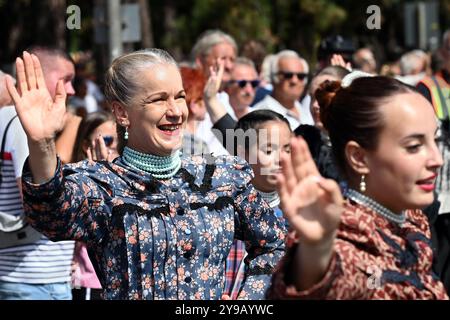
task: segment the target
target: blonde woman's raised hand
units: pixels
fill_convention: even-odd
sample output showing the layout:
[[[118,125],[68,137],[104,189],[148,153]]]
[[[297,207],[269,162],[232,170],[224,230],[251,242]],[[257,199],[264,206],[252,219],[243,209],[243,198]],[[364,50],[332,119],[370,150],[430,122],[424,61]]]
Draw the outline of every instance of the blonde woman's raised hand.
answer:
[[[282,210],[291,227],[295,229],[299,237],[301,243],[314,246],[334,239],[335,233],[340,221],[340,216],[343,210],[343,199],[338,185],[335,181],[321,177],[312,158],[307,145],[305,141],[300,138],[293,138],[291,144],[291,155],[283,155],[281,159],[282,171],[277,177],[279,194],[280,194]]]
[[[17,113],[30,142],[40,143],[54,139],[56,133],[62,129],[66,112],[66,94],[63,83],[60,79],[57,84],[56,93],[54,100],[48,91],[39,59],[34,55],[24,52],[23,58],[16,58],[17,82],[17,90],[13,83],[13,80],[9,77],[6,81],[7,88],[10,95],[13,100]]]

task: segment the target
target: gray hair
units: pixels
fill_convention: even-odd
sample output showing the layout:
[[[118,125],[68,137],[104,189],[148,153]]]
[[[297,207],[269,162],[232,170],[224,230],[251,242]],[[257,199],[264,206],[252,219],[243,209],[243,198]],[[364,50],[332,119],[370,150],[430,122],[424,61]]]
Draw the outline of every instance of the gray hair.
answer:
[[[400,67],[402,75],[410,75],[412,72],[418,59],[424,62],[424,66],[426,67],[427,54],[424,51],[420,50],[412,50],[402,55],[400,61]],[[426,70],[421,70],[424,71]]]
[[[107,71],[105,77],[105,95],[107,102],[111,103],[115,101],[119,102],[124,106],[131,106],[133,98],[142,90],[142,71],[160,65],[172,65],[178,68],[177,64],[170,54],[161,49],[152,48],[129,53],[121,56],[115,59]],[[124,147],[126,143],[124,139],[125,128],[121,125],[117,125],[118,141],[118,148],[119,154],[122,154]]]
[[[270,55],[266,55],[262,63],[261,68],[261,72],[260,76],[262,80],[267,82],[268,83],[272,82],[271,81],[271,69],[272,61],[275,57],[275,55],[273,54],[268,54]]]
[[[273,83],[277,83],[278,79],[277,75],[279,71],[279,61],[284,58],[296,58],[300,60],[303,66],[304,71],[305,73],[309,73],[309,66],[305,59],[304,59],[300,56],[295,51],[291,50],[283,50],[279,52],[271,59],[271,82]]]
[[[256,68],[254,62],[248,58],[244,57],[237,57],[235,61],[234,62],[234,66],[239,65],[243,65],[248,66],[256,70]]]
[[[229,35],[220,30],[208,30],[202,33],[196,42],[192,50],[191,56],[194,61],[196,58],[203,57],[208,55],[211,49],[218,44],[225,42],[229,43],[234,49],[237,54],[238,50],[236,41]]]
[[[114,101],[120,102],[123,106],[129,106],[134,96],[142,89],[142,84],[141,71],[150,68],[155,65],[173,65],[178,67],[176,61],[165,51],[161,49],[152,48],[134,52],[120,56],[114,60],[105,75],[105,92],[106,100],[110,103]]]

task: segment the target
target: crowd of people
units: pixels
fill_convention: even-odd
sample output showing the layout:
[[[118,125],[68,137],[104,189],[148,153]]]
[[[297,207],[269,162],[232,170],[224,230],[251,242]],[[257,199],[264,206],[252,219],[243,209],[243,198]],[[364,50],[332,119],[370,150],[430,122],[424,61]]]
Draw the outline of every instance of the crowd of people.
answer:
[[[444,33],[440,50],[430,55],[417,49],[406,53],[398,60],[398,69],[380,67],[371,48],[354,48],[341,37],[329,37],[320,44],[317,65],[313,66],[292,49],[254,58],[251,45],[240,51],[234,38],[219,30],[209,30],[200,35],[192,50],[191,61],[175,61],[167,51],[154,48],[127,53],[113,60],[100,87],[90,75],[89,62],[76,60],[62,49],[42,46],[29,47],[15,62],[16,77],[0,73],[0,300],[178,299],[185,300],[255,299],[447,299],[450,286],[450,184],[449,180],[450,32]]]

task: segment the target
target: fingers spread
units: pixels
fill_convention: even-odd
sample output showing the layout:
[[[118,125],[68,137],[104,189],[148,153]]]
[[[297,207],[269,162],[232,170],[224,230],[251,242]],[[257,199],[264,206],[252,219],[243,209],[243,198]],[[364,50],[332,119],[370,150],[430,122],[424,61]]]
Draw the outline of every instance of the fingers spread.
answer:
[[[24,63],[26,76],[27,78],[28,90],[32,90],[37,88],[36,83],[36,78],[34,64],[32,57],[28,52],[24,51],[23,56]]]
[[[283,154],[280,157],[280,162],[282,170],[282,174],[285,180],[286,180],[286,184],[287,192],[291,193],[295,186],[298,182],[294,173],[291,156]]]
[[[43,73],[41,65],[39,60],[37,56],[33,54],[30,56],[32,56],[33,64],[35,72],[37,87],[41,89],[46,87],[45,79]]]
[[[26,78],[25,68],[24,63],[22,59],[18,57],[16,60],[16,64],[17,82],[17,86],[20,94],[21,96],[24,92],[28,91],[28,86]]]
[[[59,106],[64,106],[65,109],[66,93],[63,82],[62,80],[59,80],[57,84],[55,98],[55,103]]]

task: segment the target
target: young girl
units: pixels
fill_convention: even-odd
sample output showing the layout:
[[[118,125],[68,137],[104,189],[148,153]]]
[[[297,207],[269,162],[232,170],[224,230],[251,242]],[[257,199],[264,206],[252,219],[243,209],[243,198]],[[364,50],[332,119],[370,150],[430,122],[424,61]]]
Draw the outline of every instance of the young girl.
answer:
[[[236,154],[246,160],[252,168],[254,175],[252,182],[255,187],[262,197],[274,211],[275,215],[284,222],[282,213],[279,207],[280,199],[276,189],[276,176],[280,171],[280,160],[281,154],[290,154],[290,140],[292,133],[287,119],[275,112],[268,110],[258,110],[249,113],[241,118],[238,122],[235,129]],[[227,260],[225,291],[229,295],[231,299],[236,299],[243,279],[244,257],[246,256],[245,243],[239,240],[235,240]]]

